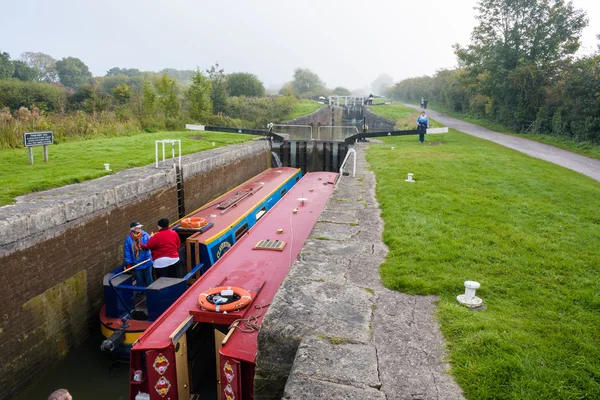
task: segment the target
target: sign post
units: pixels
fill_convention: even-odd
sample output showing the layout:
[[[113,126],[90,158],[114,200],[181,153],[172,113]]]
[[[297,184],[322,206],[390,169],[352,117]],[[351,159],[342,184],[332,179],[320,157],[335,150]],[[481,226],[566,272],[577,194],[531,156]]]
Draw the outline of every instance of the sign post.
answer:
[[[24,133],[24,143],[27,148],[28,146],[29,156],[29,161],[32,166],[33,164],[33,154],[32,147],[37,146],[44,145],[44,161],[47,162],[48,160],[48,150],[47,146],[53,143],[53,131],[45,131],[43,132],[28,132]]]

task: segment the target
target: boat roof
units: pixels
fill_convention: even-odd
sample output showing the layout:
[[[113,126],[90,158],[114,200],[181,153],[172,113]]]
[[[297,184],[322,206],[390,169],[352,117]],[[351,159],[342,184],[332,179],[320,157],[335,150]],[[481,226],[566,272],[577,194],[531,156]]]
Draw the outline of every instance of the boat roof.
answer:
[[[300,169],[285,167],[279,167],[266,170],[207,204],[187,215],[173,224],[173,228],[177,228],[182,219],[200,217],[213,224],[212,228],[202,232],[194,232],[192,236],[195,241],[206,244],[221,236],[224,232],[253,210],[256,206],[267,198],[298,173]],[[235,206],[231,206],[236,199]]]
[[[306,175],[245,235],[238,241],[235,247],[220,259],[197,281],[164,313],[144,332],[132,350],[137,351],[166,348],[172,343],[172,339],[180,329],[191,321],[200,322],[230,324],[237,319],[242,319],[261,314],[255,323],[260,325],[270,303],[303,246],[334,189],[338,174],[330,172],[313,172]],[[201,310],[198,305],[198,296],[206,290],[221,286],[241,287],[251,293],[253,300],[249,306],[239,311],[227,314]],[[254,362],[257,344],[256,337],[257,333],[243,333],[236,328],[221,351],[239,359]],[[281,247],[281,244],[274,241],[285,242],[281,250],[254,249],[258,243],[267,240],[271,242],[262,242],[269,247]],[[256,306],[264,308],[260,310]]]

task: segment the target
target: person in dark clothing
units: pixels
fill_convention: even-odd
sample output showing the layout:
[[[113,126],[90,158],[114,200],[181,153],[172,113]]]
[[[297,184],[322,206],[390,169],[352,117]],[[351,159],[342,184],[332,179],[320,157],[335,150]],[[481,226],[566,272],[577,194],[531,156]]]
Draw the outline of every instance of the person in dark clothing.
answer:
[[[425,99],[424,102],[424,108],[427,109],[428,103],[428,99]]]
[[[181,245],[179,235],[169,227],[169,219],[163,218],[158,221],[159,232],[151,236],[147,243],[140,246],[144,249],[148,249],[152,251],[153,266],[155,271],[156,279],[163,277],[167,277],[178,278],[178,273],[180,260],[178,251]]]

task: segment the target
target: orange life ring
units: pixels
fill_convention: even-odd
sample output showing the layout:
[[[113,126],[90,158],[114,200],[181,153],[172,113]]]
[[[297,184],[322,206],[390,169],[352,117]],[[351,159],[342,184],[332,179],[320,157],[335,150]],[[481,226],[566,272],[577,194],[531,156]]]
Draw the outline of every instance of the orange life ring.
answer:
[[[201,308],[205,310],[219,312],[227,312],[242,309],[249,305],[252,300],[250,293],[242,288],[234,287],[214,287],[216,288],[209,289],[205,291],[198,296],[198,303]],[[232,290],[236,298],[232,302],[224,304],[215,304],[210,301],[213,296],[222,292],[224,290]]]
[[[194,229],[200,228],[206,225],[207,221],[203,218],[199,217],[189,217],[191,218],[186,218],[182,219],[180,223],[180,227],[187,228],[196,228]]]

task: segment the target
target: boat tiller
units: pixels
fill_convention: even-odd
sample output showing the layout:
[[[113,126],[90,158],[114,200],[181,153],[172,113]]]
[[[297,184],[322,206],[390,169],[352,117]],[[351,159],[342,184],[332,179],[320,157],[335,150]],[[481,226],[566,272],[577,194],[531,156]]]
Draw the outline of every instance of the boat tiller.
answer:
[[[125,339],[125,330],[129,325],[123,325],[117,330],[108,338],[103,341],[101,345],[101,350],[111,352],[115,350]]]

